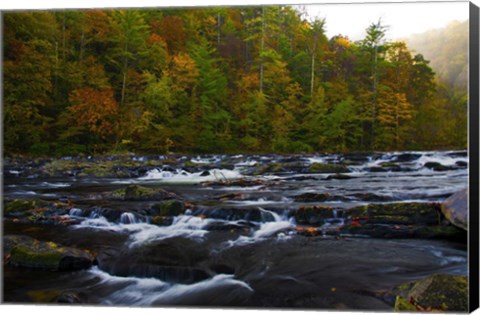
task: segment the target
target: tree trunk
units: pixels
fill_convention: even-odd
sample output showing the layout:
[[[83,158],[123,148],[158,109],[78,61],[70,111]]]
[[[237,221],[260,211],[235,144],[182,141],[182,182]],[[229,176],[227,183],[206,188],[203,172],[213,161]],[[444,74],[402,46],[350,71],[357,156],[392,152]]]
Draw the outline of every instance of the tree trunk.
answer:
[[[263,5],[262,7],[262,27],[261,40],[260,59],[260,92],[263,92],[264,70],[263,57],[263,53],[265,44],[265,9]]]
[[[125,56],[124,58],[123,73],[122,88],[121,95],[121,99],[120,106],[124,107],[123,106],[125,100],[126,88],[127,75],[128,65],[128,55],[127,57],[128,49],[128,42],[125,42],[124,52]]]

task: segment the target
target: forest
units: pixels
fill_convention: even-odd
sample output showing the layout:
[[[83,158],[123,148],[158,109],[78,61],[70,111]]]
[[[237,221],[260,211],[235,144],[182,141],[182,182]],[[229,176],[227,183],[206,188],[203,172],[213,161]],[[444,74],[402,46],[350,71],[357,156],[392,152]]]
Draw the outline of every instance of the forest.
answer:
[[[130,152],[153,153],[284,153],[464,149],[467,141],[467,90],[460,88],[456,89],[439,80],[426,59],[420,54],[412,52],[405,42],[388,41],[388,27],[380,21],[365,26],[366,38],[353,42],[345,34],[327,38],[325,31],[328,21],[307,18],[304,13],[289,6],[251,6],[214,8],[126,10],[39,11],[8,12],[3,14],[3,115],[5,154],[52,155],[100,154]]]

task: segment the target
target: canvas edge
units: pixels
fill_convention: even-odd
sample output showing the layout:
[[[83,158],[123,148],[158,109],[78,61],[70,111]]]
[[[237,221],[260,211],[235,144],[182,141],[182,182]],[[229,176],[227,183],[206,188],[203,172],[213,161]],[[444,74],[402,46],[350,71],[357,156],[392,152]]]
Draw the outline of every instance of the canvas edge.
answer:
[[[469,312],[472,312],[479,307],[479,178],[479,79],[479,8],[474,3],[470,2],[469,13],[469,109],[469,173],[469,253]]]

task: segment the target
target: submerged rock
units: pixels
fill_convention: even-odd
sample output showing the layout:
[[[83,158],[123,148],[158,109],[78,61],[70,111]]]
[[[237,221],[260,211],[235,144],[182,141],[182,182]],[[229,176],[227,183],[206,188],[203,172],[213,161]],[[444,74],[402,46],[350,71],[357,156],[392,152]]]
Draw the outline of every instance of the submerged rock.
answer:
[[[3,238],[5,243],[4,254],[9,264],[13,266],[40,269],[60,271],[65,271],[85,269],[91,267],[94,259],[92,255],[85,251],[76,248],[64,247],[52,242],[44,242],[36,240],[27,236],[7,235]]]
[[[395,311],[445,311],[468,312],[468,277],[444,274],[434,274],[425,278],[415,282],[408,283],[401,285],[394,290],[397,296],[394,308]]]
[[[465,230],[468,230],[468,187],[456,193],[444,201],[441,205],[441,210],[443,214],[450,222],[456,226]]]

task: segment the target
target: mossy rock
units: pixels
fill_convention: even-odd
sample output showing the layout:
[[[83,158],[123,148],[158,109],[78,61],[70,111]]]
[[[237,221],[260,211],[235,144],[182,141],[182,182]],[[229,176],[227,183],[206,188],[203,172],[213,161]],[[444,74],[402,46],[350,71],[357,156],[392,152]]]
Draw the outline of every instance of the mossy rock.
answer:
[[[410,311],[417,312],[418,310],[415,305],[411,304],[411,303],[400,296],[396,296],[395,304],[394,306],[394,310],[395,312],[406,311]]]
[[[348,180],[354,178],[354,177],[345,174],[337,173],[335,174],[326,176],[326,180],[330,180],[334,179],[339,180]]]
[[[271,163],[267,165],[254,172],[253,171],[253,175],[261,175],[269,173],[274,173],[285,172],[284,166],[280,163]]]
[[[391,162],[382,162],[384,163],[380,163],[380,166],[388,168],[397,168],[399,167],[398,164]]]
[[[371,204],[352,208],[347,210],[347,214],[349,217],[360,216],[365,216],[377,223],[381,223],[384,219],[386,224],[391,223],[393,219],[398,220],[398,223],[403,224],[439,225],[442,220],[442,216],[440,212],[440,206],[435,203],[392,203],[388,204]]]
[[[150,223],[155,225],[162,226],[168,226],[172,224],[173,222],[173,217],[169,216],[153,216]]]
[[[45,205],[45,202],[42,202],[38,200],[28,200],[14,199],[5,205],[4,212],[6,214],[8,214],[18,212],[23,212],[32,209],[41,205]]]
[[[4,237],[4,242],[8,243],[9,248],[8,263],[13,266],[57,271],[76,270],[89,268],[92,264],[93,260],[93,256],[82,250],[69,247],[64,247],[52,242],[42,242],[26,236],[7,236]]]
[[[151,188],[138,185],[130,185],[125,188],[120,189],[116,190],[111,193],[111,197],[118,199],[122,199],[128,201],[156,200],[179,199],[180,197],[173,193],[168,192],[165,190],[158,188]]]
[[[184,203],[180,201],[176,200],[170,200],[159,203],[158,203],[152,206],[152,211],[154,216],[166,217],[171,216],[177,216],[182,214],[185,212],[186,208]]]
[[[406,290],[399,290],[399,297],[401,298],[395,306],[399,310],[404,310],[409,307],[407,303],[415,307],[416,310],[435,310],[459,312],[468,312],[468,282],[467,277],[454,275],[442,274],[434,274],[413,283],[406,284],[412,288],[406,292]]]
[[[309,172],[312,173],[346,173],[350,172],[350,171],[347,166],[338,164],[331,164],[317,163],[313,163],[309,168]]]
[[[304,207],[301,207],[295,211],[293,216],[298,224],[305,224],[319,226],[324,224],[324,220],[330,218],[334,218],[333,212],[333,208],[325,206],[308,206]]]

